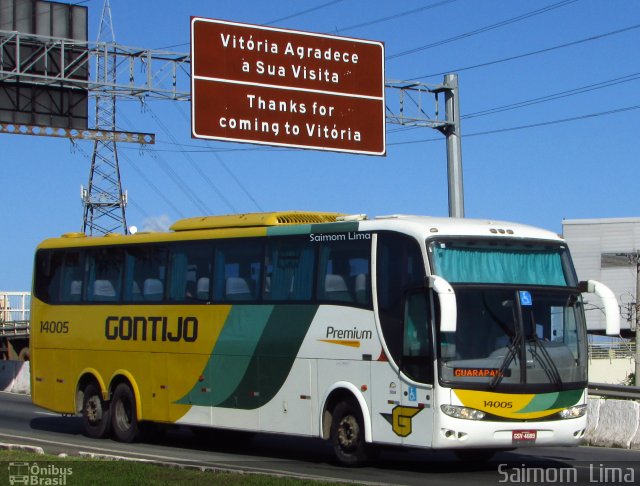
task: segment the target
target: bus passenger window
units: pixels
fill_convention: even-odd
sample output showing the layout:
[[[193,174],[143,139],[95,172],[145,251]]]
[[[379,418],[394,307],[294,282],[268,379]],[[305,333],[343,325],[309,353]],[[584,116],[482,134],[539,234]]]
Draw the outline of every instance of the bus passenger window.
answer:
[[[269,241],[268,246],[264,296],[265,300],[291,300],[295,301],[310,300],[312,296],[315,255],[313,247],[308,244],[308,239],[292,238],[274,238]]]
[[[82,295],[83,275],[84,271],[82,255],[79,251],[67,251],[64,256],[64,264],[62,274],[62,289],[60,299],[61,302],[80,302]]]
[[[60,291],[60,282],[61,274],[63,269],[64,253],[45,250],[39,250],[36,256],[35,271],[36,275],[34,288],[35,294],[42,301],[48,303],[57,303],[61,300]]]
[[[262,240],[244,240],[240,240],[220,242],[216,244],[214,267],[214,301],[256,301],[260,295],[261,269],[264,256]]]
[[[161,302],[164,298],[164,282],[166,274],[167,258],[167,250],[165,246],[149,245],[129,246],[126,250],[126,266],[124,292],[124,302]]]
[[[209,283],[212,275],[213,245],[209,242],[189,242],[174,246],[171,250],[171,262],[169,288],[169,300],[176,302],[207,302],[211,300]]]
[[[123,251],[119,248],[102,248],[91,251],[88,256],[88,285],[86,299],[90,302],[115,302],[119,300],[120,296],[121,284],[123,269]]]
[[[340,239],[323,242],[320,251],[318,279],[318,299],[327,302],[346,302],[369,307],[371,303],[370,278],[370,267],[371,239],[344,240]]]

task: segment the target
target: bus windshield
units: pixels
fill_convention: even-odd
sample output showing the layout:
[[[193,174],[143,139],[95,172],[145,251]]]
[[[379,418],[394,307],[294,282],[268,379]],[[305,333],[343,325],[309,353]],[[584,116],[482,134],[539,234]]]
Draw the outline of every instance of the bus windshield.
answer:
[[[516,392],[532,386],[540,390],[560,390],[567,386],[585,385],[587,379],[586,368],[586,337],[581,296],[566,248],[560,245],[495,246],[437,242],[430,246],[433,267],[438,274],[451,282],[456,295],[457,307],[457,332],[441,332],[439,336],[440,380],[445,383],[468,388]]]

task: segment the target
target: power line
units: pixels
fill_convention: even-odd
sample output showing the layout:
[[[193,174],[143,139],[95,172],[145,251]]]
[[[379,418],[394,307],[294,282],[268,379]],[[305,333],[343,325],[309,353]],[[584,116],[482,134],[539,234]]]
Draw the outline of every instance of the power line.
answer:
[[[309,8],[305,10],[298,12],[276,19],[270,21],[262,24],[263,25],[272,25],[272,24],[300,16],[313,12],[344,1],[345,0],[333,0],[317,6]],[[182,43],[165,46],[156,49],[168,49],[190,45],[190,41],[186,43]]]
[[[129,163],[129,167],[133,169],[165,203],[173,209],[173,210],[179,217],[184,218],[184,215],[163,192],[159,189],[133,161],[128,157],[124,154],[121,154],[124,159]],[[147,211],[141,210],[147,217],[151,217],[145,212]],[[140,205],[135,205],[140,209]],[[133,199],[129,201],[133,203]]]
[[[212,212],[204,202],[197,196],[193,193],[188,184],[185,183],[180,176],[154,149],[148,149],[149,154],[156,162],[161,169],[170,179],[203,214],[211,214]],[[118,116],[124,119],[128,124],[131,124],[123,113],[119,112]]]
[[[236,209],[218,188],[210,178],[187,152],[183,152],[183,155],[200,176],[206,183],[218,196],[227,206],[233,213],[237,212]],[[178,142],[166,126],[154,112],[149,105],[146,105],[152,117],[165,133],[173,142]],[[210,209],[208,214],[211,214]]]
[[[613,31],[566,43],[522,54],[469,66],[446,70],[442,72],[429,74],[412,78],[416,80],[430,77],[441,76],[453,72],[459,72],[487,66],[522,58],[548,52],[559,49],[597,40],[610,36],[619,34],[639,28],[640,24],[636,24],[631,26]]]
[[[172,166],[163,159],[157,151],[151,150],[149,152],[152,158],[157,162],[160,167],[179,188],[191,201],[198,209],[203,214],[212,214],[211,209],[197,196],[190,189],[189,185],[185,183],[176,171],[171,167]]]
[[[492,30],[538,15],[545,13],[578,1],[579,0],[564,0],[543,8],[531,11],[509,19],[464,33],[442,40],[407,50],[391,55],[385,57],[385,60],[391,60],[400,57],[418,52],[459,40]]]
[[[342,32],[376,24],[392,20],[408,15],[431,9],[457,1],[458,0],[444,0],[439,2],[418,8],[402,12],[389,16],[341,28],[336,29],[337,32]],[[576,1],[578,0],[571,0]]]
[[[185,150],[192,153],[213,153],[236,152],[253,152],[257,151],[268,152],[287,152],[291,153],[291,149],[287,148],[265,147],[261,147],[253,146],[249,147],[227,148],[207,148],[203,146],[191,144],[174,143],[170,142],[164,142],[156,140],[156,145],[168,145],[186,148],[192,148],[195,150]],[[184,150],[181,148],[174,150],[153,148],[155,151],[177,153]],[[140,150],[136,148],[123,146],[119,149],[128,150]]]
[[[333,0],[323,4],[292,14],[270,21],[263,25],[271,25],[277,22],[279,22],[310,13],[344,1],[345,0]]]
[[[530,124],[491,130],[480,132],[476,132],[468,134],[462,134],[462,139],[478,136],[482,136],[533,128],[576,121],[603,116],[640,109],[640,104],[626,107],[600,112],[573,117],[549,121]],[[387,143],[387,146],[400,145],[406,145],[438,141],[442,141],[441,137],[435,138],[410,141]]]
[[[252,201],[255,206],[259,211],[263,211],[263,209],[250,192],[246,188],[244,185],[238,178],[231,170],[220,156],[214,151],[213,153],[216,159],[223,168],[227,173],[236,183],[248,198]],[[186,121],[190,124],[190,120],[184,111],[180,105],[179,109],[177,104],[173,104]],[[207,140],[205,145],[210,146],[210,142]]]
[[[498,113],[545,102],[551,101],[584,93],[640,79],[640,72],[609,80],[551,94],[527,100],[492,108],[463,115],[460,119],[468,119]]]

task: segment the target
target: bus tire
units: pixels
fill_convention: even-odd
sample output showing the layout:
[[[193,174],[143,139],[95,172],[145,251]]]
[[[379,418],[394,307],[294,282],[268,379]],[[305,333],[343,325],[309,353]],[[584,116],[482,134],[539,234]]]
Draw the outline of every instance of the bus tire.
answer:
[[[116,387],[111,400],[111,415],[113,432],[116,439],[122,442],[129,443],[134,441],[138,438],[139,430],[139,426],[136,413],[136,404],[135,397],[130,387],[125,383],[119,383]]]
[[[367,448],[367,444],[365,443],[363,418],[359,407],[348,401],[338,402],[333,411],[330,438],[336,459],[341,465],[348,466],[359,466],[364,464],[368,460]]]
[[[30,361],[30,351],[29,347],[25,347],[20,350],[18,357],[18,361]]]
[[[103,438],[109,435],[111,427],[111,421],[109,403],[103,400],[99,386],[94,383],[90,383],[85,386],[83,393],[82,414],[82,420],[84,433],[89,437],[96,438]]]

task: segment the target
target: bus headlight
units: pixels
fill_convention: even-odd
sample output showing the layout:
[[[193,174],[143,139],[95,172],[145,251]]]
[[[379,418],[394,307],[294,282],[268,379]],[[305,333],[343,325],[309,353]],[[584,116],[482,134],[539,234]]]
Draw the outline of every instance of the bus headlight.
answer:
[[[481,420],[485,417],[485,413],[479,410],[474,409],[466,407],[453,405],[441,405],[441,410],[447,415],[452,417],[457,418],[472,420]]]
[[[587,404],[582,404],[580,405],[576,405],[563,410],[559,412],[560,417],[564,419],[569,419],[582,417],[586,413],[587,409]]]

